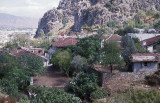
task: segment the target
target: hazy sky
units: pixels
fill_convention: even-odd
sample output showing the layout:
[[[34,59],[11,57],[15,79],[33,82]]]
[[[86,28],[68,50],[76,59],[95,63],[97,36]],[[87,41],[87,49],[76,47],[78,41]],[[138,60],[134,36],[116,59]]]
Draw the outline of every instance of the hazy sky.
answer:
[[[33,17],[37,18],[41,18],[46,11],[58,6],[60,0],[0,0],[0,13],[7,13],[19,16]]]

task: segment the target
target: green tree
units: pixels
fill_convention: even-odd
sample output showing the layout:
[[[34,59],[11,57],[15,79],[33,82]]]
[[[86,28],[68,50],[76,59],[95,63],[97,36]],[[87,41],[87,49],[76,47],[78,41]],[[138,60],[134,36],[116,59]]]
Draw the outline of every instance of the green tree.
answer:
[[[18,95],[18,88],[22,88],[21,89],[27,86],[27,82],[31,81],[30,80],[30,71],[26,68],[19,64],[19,63],[16,57],[14,56],[12,56],[4,52],[0,55],[0,88],[3,90],[1,91],[10,95],[10,96],[16,98]]]
[[[98,30],[98,35],[101,36],[105,34],[106,33],[105,29],[102,28]]]
[[[121,39],[122,43],[122,47],[123,45],[124,49],[122,53],[123,58],[126,63],[128,66],[129,69],[131,65],[131,54],[135,53],[139,52],[138,51],[133,40],[132,39],[132,38],[127,35],[127,36],[122,37],[122,41]]]
[[[132,38],[132,39],[134,42],[138,52],[141,53],[148,52],[144,50],[143,50],[140,40],[137,38]]]
[[[64,91],[53,87],[54,88],[40,87],[36,87],[32,86],[28,88],[30,89],[28,90],[33,91],[31,92],[38,94],[35,96],[37,97],[33,99],[32,98],[31,103],[80,103],[82,102],[80,98],[76,97],[75,95],[69,94],[65,92]]]
[[[75,53],[77,55],[79,55],[88,59],[88,58],[94,56],[92,57],[97,57],[99,54],[100,44],[100,40],[98,38],[94,37],[85,37],[87,38],[80,39],[80,41],[76,44]]]
[[[82,97],[84,97],[85,93],[86,94],[90,95],[93,91],[96,91],[99,87],[97,83],[98,83],[98,76],[95,74],[88,74],[83,72],[81,73],[71,80],[66,86],[67,91],[74,93],[79,96]]]
[[[78,72],[76,73],[82,72],[86,69],[88,65],[87,60],[87,59],[78,55],[79,56],[74,56],[72,61],[71,62],[71,66],[73,69],[73,71]]]
[[[57,51],[53,53],[51,59],[50,58],[50,63],[53,64],[54,69],[55,68],[59,68],[58,59],[56,57],[58,54],[59,53],[63,50],[58,49]]]
[[[16,34],[14,37],[14,39],[12,41],[13,44],[17,44],[19,46],[28,46],[30,44],[31,40],[30,41],[29,36],[22,34]]]
[[[156,19],[159,19],[160,17],[160,12],[156,12],[154,15],[155,20]]]
[[[128,26],[123,29],[118,29],[118,30],[113,33],[115,34],[119,34],[117,35],[123,36],[127,35],[129,33],[135,33],[135,31],[133,27],[129,26]]]
[[[160,19],[155,25],[154,23],[154,28],[156,29],[160,29]]]
[[[147,16],[154,16],[155,15],[155,11],[153,10],[148,10],[146,13]]]
[[[113,41],[109,41],[111,42],[104,42],[104,47],[102,49],[101,57],[102,61],[102,65],[107,66],[109,65],[111,69],[111,74],[112,72],[114,63],[115,64],[121,64],[122,61],[120,57],[121,54],[120,49],[121,48],[117,47],[117,43]]]
[[[40,37],[44,37],[45,35],[43,29],[40,29],[39,34]]]
[[[40,57],[33,54],[25,54],[23,55],[19,57],[18,56],[19,63],[20,63],[25,67],[29,69],[32,73],[32,75],[35,75],[35,73],[41,73],[44,69],[43,65],[44,67],[43,59]]]
[[[108,23],[107,21],[107,26],[111,28],[118,28],[118,24],[120,24],[116,21],[109,21]]]
[[[58,64],[61,70],[61,71],[65,72],[68,77],[69,75],[70,69],[70,65],[72,58],[71,53],[66,50],[59,52],[56,56],[57,61],[58,59]]]

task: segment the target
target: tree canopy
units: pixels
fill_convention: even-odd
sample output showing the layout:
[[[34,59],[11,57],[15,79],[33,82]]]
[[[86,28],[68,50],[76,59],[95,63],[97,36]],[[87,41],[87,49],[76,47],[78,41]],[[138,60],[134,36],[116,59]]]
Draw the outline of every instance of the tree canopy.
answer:
[[[101,57],[102,61],[102,65],[106,66],[110,65],[111,69],[111,72],[112,74],[113,64],[121,64],[122,61],[120,57],[121,53],[120,49],[117,45],[117,43],[113,41],[108,41],[110,42],[104,42],[104,47],[102,49]]]
[[[19,63],[23,65],[25,67],[29,69],[32,73],[33,76],[35,73],[39,73],[44,70],[44,66],[43,68],[44,64],[43,62],[44,60],[42,58],[33,54],[25,54],[19,57],[18,58]]]
[[[54,88],[40,87],[35,87],[31,86],[30,88],[29,86],[29,90],[32,91],[32,92],[38,94],[35,96],[37,97],[33,99],[32,98],[31,103],[80,103],[82,102],[81,99],[71,94],[65,93],[64,91],[53,87]]]

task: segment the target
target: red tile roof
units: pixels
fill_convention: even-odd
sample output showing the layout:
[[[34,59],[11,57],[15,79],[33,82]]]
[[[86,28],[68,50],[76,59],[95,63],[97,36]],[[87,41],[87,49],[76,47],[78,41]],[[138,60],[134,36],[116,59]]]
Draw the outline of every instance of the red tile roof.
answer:
[[[10,54],[17,56],[18,57],[25,54],[32,54],[30,52],[22,49],[15,49],[9,52],[12,53]]]
[[[117,41],[121,41],[121,36],[120,36],[116,34],[112,34],[114,35],[102,36],[100,38],[101,40],[105,40],[108,41],[112,40]]]
[[[133,54],[131,55],[132,61],[133,62],[153,62],[158,61],[157,54],[149,53],[135,53],[137,54]]]
[[[153,45],[160,39],[160,35],[155,37],[154,37],[141,41],[143,42],[141,43],[146,42],[146,45],[149,46]]]
[[[42,56],[44,54],[44,50],[39,48],[38,50],[33,50],[32,52],[32,50],[18,49],[14,49],[10,51],[11,54],[17,56],[18,57],[22,55],[29,54],[40,56]],[[41,50],[41,52],[38,51]]]
[[[73,45],[76,45],[79,40],[78,40],[74,38],[63,38],[65,39],[60,39],[59,41],[52,43],[53,46],[60,47],[65,47]]]

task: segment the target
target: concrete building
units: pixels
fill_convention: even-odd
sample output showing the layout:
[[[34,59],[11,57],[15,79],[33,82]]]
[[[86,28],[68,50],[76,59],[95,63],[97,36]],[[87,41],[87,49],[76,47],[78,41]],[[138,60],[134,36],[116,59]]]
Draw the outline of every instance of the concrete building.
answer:
[[[160,35],[147,39],[143,40],[142,42],[141,40],[141,43],[144,49],[147,50],[152,53],[155,52],[159,52],[158,49],[160,49],[160,44],[159,46],[158,40],[160,40]]]
[[[152,33],[153,34],[147,33],[128,33],[128,37],[129,36],[132,38],[137,38],[141,41],[151,38],[155,37],[160,35],[160,34],[156,34]]]
[[[133,72],[144,71],[153,71],[158,69],[158,59],[156,54],[148,53],[135,53],[137,54],[133,54],[131,55],[132,67]]]
[[[64,48],[68,46],[72,46],[78,44],[76,43],[80,41],[74,38],[60,38],[58,41],[54,42],[53,42],[51,47],[48,51],[48,54],[46,55],[49,55],[49,59],[53,53],[59,48]]]
[[[117,46],[121,48],[122,50],[123,47],[121,45],[121,39],[122,37],[116,34],[111,34],[113,35],[102,36],[100,37],[101,41],[101,49],[103,47],[104,43],[105,42],[109,41],[113,41],[117,42]]]

